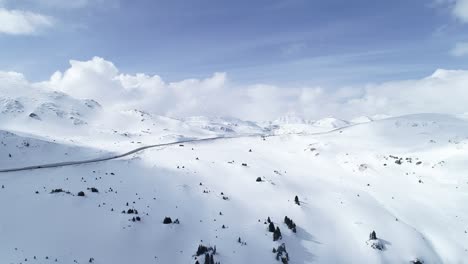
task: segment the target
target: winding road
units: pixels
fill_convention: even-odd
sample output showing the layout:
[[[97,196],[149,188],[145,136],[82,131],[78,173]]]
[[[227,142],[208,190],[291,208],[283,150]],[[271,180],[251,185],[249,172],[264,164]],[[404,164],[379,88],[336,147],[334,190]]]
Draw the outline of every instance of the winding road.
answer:
[[[227,139],[243,137],[263,136],[265,135],[247,135],[249,136],[229,137],[224,136],[208,138],[198,139],[191,139],[178,141],[174,142],[150,145],[137,148],[122,154],[115,155],[111,156],[92,159],[76,161],[61,162],[37,165],[22,167],[6,169],[0,169],[0,173],[15,172],[21,171],[41,169],[62,167],[86,164],[112,160],[122,158],[139,152],[147,149],[174,145],[188,143],[211,141],[222,139]]]
[[[63,167],[70,166],[94,163],[118,159],[149,149],[154,148],[175,145],[179,144],[212,141],[224,139],[230,139],[252,137],[270,137],[286,135],[292,135],[290,134],[282,134],[278,135],[264,134],[248,134],[250,135],[227,136],[222,136],[209,138],[195,139],[190,139],[173,142],[150,145],[137,148],[122,154],[114,155],[111,156],[92,159],[76,161],[72,161],[53,163],[37,165],[14,168],[0,169],[0,173],[16,172],[23,171],[42,169]],[[291,133],[297,135],[320,135],[329,134],[337,131],[341,131],[348,128],[355,126],[360,124],[354,124],[348,126],[334,129],[329,131],[313,133]]]

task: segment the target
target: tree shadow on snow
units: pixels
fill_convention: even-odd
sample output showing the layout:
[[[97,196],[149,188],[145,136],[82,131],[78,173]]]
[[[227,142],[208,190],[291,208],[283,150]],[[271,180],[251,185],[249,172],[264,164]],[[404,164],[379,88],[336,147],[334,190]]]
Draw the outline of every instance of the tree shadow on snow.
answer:
[[[307,248],[304,246],[304,242],[310,242],[321,245],[322,243],[318,241],[309,233],[304,229],[300,227],[296,227],[297,233],[292,233],[289,229],[287,232],[283,231],[283,241],[286,245],[290,258],[290,263],[300,263],[302,264],[311,263],[315,261],[317,257]]]
[[[383,251],[387,250],[389,245],[390,247],[392,244],[392,243],[386,240],[380,238],[378,239],[383,246],[384,246]]]

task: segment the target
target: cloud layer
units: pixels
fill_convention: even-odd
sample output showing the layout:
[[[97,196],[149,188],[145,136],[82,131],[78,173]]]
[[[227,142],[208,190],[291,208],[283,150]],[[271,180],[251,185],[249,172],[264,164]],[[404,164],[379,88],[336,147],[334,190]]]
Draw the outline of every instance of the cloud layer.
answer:
[[[48,81],[29,84],[22,75],[17,73],[1,73],[0,81],[14,85],[28,86],[32,89],[58,90],[81,99],[95,99],[108,108],[119,110],[135,108],[162,115],[181,117],[201,115],[208,116],[227,116],[259,121],[272,120],[287,114],[294,113],[310,119],[332,116],[348,119],[358,116],[382,114],[395,115],[426,112],[451,113],[463,113],[467,111],[468,99],[468,71],[437,70],[430,76],[422,79],[390,82],[362,87],[351,87],[336,89],[327,89],[320,87],[282,87],[264,84],[242,85],[233,85],[229,80],[226,73],[216,73],[205,79],[189,79],[171,83],[164,82],[161,77],[154,75],[121,73],[114,64],[98,57],[88,61],[70,61],[70,68],[63,72],[56,72]]]
[[[0,33],[16,35],[25,35],[34,34],[46,28],[50,27],[54,25],[54,20],[50,17],[36,13],[27,11],[13,10],[9,10],[4,8],[0,8]]]

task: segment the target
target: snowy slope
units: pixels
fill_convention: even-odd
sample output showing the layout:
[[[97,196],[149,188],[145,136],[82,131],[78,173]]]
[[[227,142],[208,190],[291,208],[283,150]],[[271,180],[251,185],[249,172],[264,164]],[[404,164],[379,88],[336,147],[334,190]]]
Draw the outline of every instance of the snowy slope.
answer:
[[[304,119],[294,114],[290,114],[279,118],[273,121],[268,124],[263,124],[271,133],[276,135],[293,134],[309,134],[313,133],[326,132],[331,130],[349,126],[355,122],[350,122],[332,117],[329,117],[313,121]]]
[[[90,148],[95,148],[113,151],[123,151],[140,146],[159,143],[163,143],[193,138],[203,138],[221,136],[228,136],[248,134],[264,134],[265,129],[252,122],[238,120],[230,118],[210,118],[198,117],[179,119],[155,115],[136,109],[121,110],[110,107],[104,107],[98,102],[91,99],[81,100],[71,97],[64,93],[45,90],[38,88],[34,90],[19,87],[15,89],[2,90],[0,94],[0,130],[8,131],[41,137],[51,141],[69,142]]]
[[[224,263],[278,263],[271,249],[285,243],[291,263],[407,263],[418,258],[426,263],[468,263],[468,211],[463,209],[468,201],[467,157],[468,153],[468,120],[446,115],[422,114],[379,120],[333,130],[329,133],[267,136],[243,136],[234,129],[226,133],[240,137],[154,148],[117,160],[77,166],[0,174],[0,207],[6,214],[0,221],[0,260],[4,263],[59,263],[97,263],[195,263],[195,254],[199,245],[216,246],[215,260]],[[248,123],[228,126],[225,121],[199,118],[180,120],[129,112],[123,120],[135,120],[133,130],[126,136],[103,127],[98,137],[76,133],[73,147],[66,141],[54,142],[39,134],[34,141],[31,135],[14,135],[2,131],[2,138],[7,144],[0,147],[0,168],[54,159],[67,157],[64,152],[78,158],[115,152],[143,145],[152,140],[159,142],[191,137],[208,137],[221,134],[220,127],[242,127],[241,132],[263,131]],[[282,239],[274,242],[266,222],[268,217],[281,229]],[[155,127],[148,136],[142,132],[142,119],[154,121]],[[284,223],[286,215],[298,225],[294,234]],[[20,163],[10,163],[8,153],[23,157]],[[180,224],[162,224],[165,217],[179,220]],[[30,141],[35,148],[19,148],[25,140]],[[379,240],[368,241],[369,235],[374,229]],[[372,242],[384,246],[383,250],[371,248]],[[124,213],[129,209],[137,209],[139,215]],[[59,187],[66,192],[49,193]],[[130,142],[137,139],[147,140],[139,144]],[[296,194],[301,202],[298,206],[294,201]],[[77,196],[78,191],[84,191],[85,197]],[[98,188],[98,193],[91,192],[90,187]],[[138,215],[141,221],[130,221]],[[123,142],[117,147],[110,142]],[[98,150],[87,148],[94,144]],[[178,135],[168,139],[164,135]],[[207,124],[216,129],[206,129]]]
[[[86,148],[78,146],[72,142],[51,142],[44,139],[40,139],[24,135],[22,136],[9,132],[0,130],[0,151],[1,155],[0,164],[0,168],[4,169],[13,168],[50,163],[65,162],[69,161],[89,159],[112,155],[106,151],[97,149]]]

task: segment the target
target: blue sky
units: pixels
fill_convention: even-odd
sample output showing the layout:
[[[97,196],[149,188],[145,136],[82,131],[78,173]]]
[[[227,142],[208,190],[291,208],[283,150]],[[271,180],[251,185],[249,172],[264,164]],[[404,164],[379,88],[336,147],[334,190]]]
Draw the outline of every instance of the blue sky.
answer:
[[[0,20],[5,26],[0,26],[0,70],[22,72],[32,81],[48,79],[54,71],[67,69],[69,59],[87,60],[97,55],[115,63],[122,72],[131,73],[142,72],[159,75],[169,81],[210,76],[215,72],[227,72],[230,80],[237,83],[266,83],[278,85],[318,85],[332,87],[426,77],[438,68],[451,69],[468,69],[468,0],[352,0],[258,0],[254,1],[200,0],[79,0],[73,1],[51,0],[0,0],[1,5]]]

